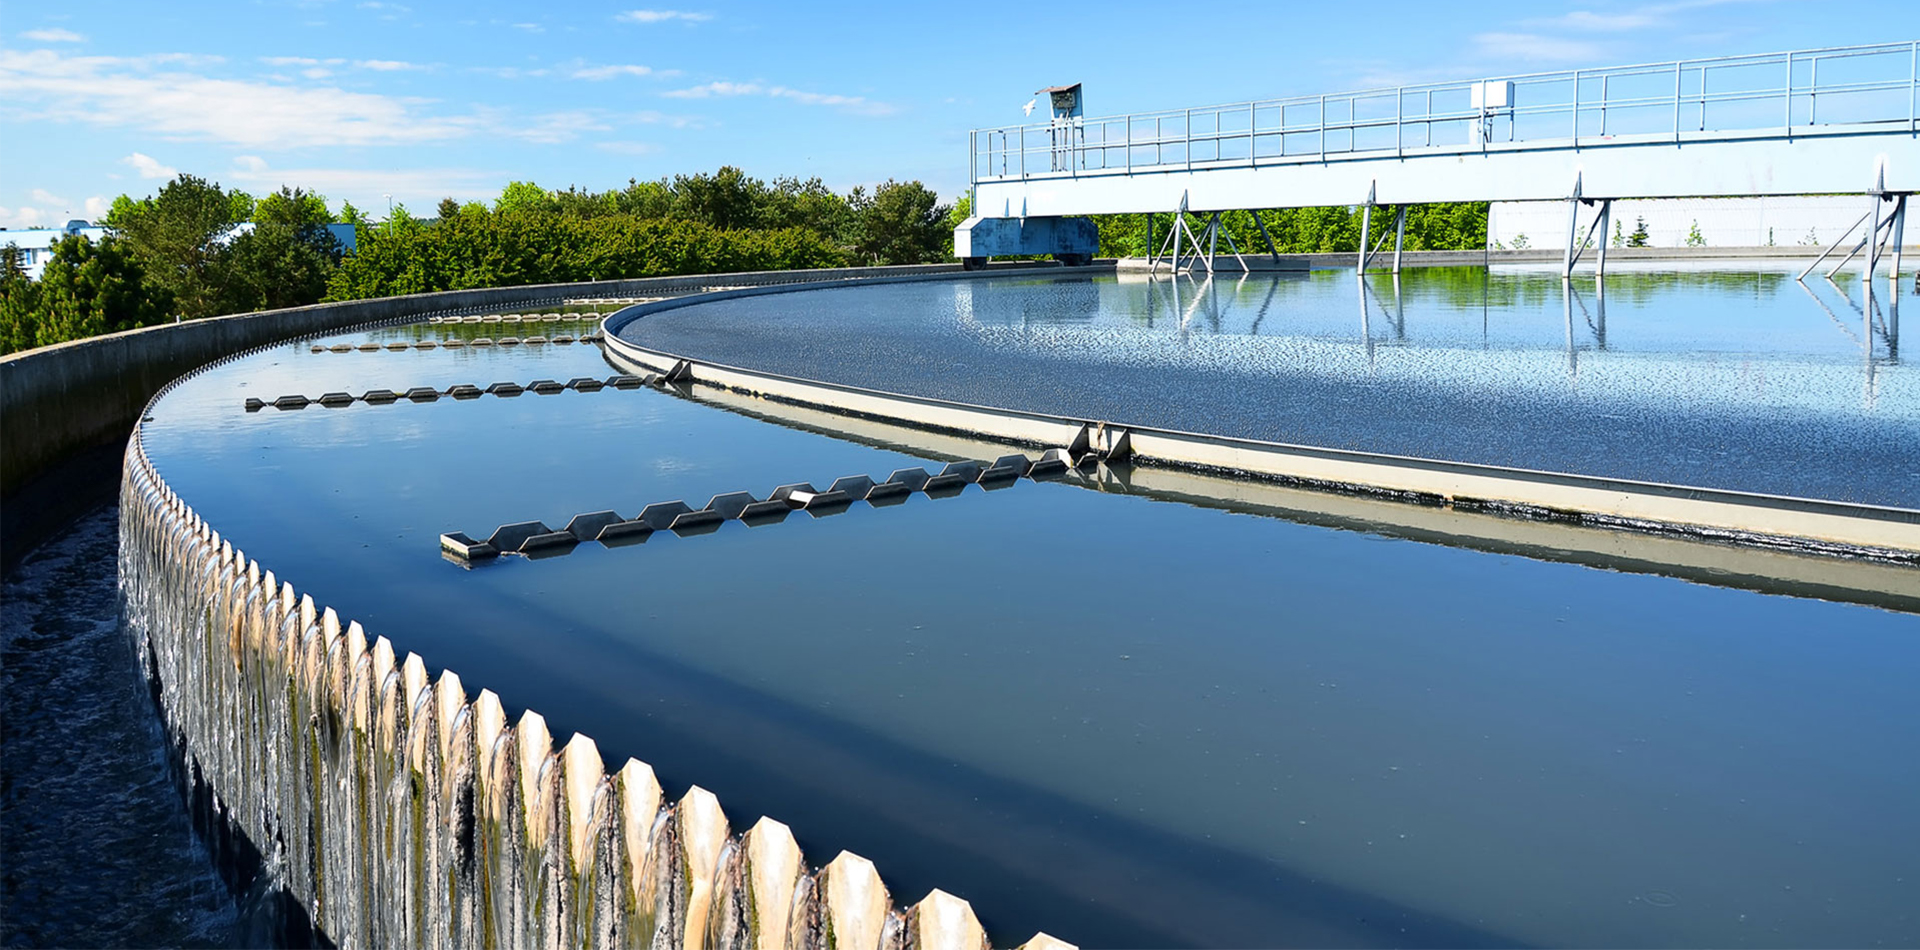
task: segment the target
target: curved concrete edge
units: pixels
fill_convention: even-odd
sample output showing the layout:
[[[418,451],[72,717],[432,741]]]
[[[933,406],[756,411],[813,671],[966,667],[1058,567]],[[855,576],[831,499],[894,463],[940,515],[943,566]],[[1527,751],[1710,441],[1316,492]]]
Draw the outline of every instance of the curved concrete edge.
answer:
[[[1810,552],[1920,563],[1920,510],[1876,506],[1492,466],[1241,439],[974,405],[798,378],[698,360],[645,348],[619,337],[620,329],[650,314],[742,296],[810,290],[835,285],[816,283],[688,296],[625,308],[605,318],[603,347],[609,361],[622,372],[671,372],[679,381],[721,387],[764,398],[924,428],[1028,445],[1069,445],[1102,458],[1127,457],[1147,464],[1242,474],[1294,484],[1401,497],[1416,502],[1563,519],[1617,527],[1701,535],[1732,543],[1776,546]],[[891,282],[966,279],[961,275],[902,278]]]
[[[151,397],[169,382],[204,365],[256,347],[426,315],[565,301],[570,298],[650,298],[680,293],[797,282],[817,283],[960,272],[959,263],[946,264],[690,275],[477,289],[341,302],[218,317],[136,329],[0,356],[0,491],[0,560],[9,570],[19,557],[74,517],[112,497],[118,461],[128,433]],[[995,265],[995,270],[1022,269],[1022,265]]]
[[[153,467],[136,427],[121,461],[119,569],[124,614],[175,754],[227,846],[248,849],[334,945],[758,947],[821,948],[846,945],[845,934],[889,934],[893,950],[985,950],[987,935],[968,903],[936,889],[911,906],[895,903],[870,861],[845,853],[813,870],[785,826],[768,818],[737,834],[715,797],[697,786],[670,802],[647,763],[631,759],[611,771],[591,738],[578,734],[558,746],[539,713],[529,711],[509,725],[499,695],[485,689],[474,696],[451,669],[432,677],[423,659],[347,621],[235,547],[169,487]],[[1041,933],[1028,946],[1065,946]],[[192,375],[162,385],[155,402]]]
[[[1287,519],[1302,523],[1627,572],[1658,574],[1708,585],[1812,597],[1920,614],[1920,571],[1899,562],[1815,555],[1777,547],[1729,544],[1690,533],[1623,530],[1566,519],[1519,517],[1506,513],[1430,504],[1415,504],[1379,494],[1322,490],[1198,469],[1102,463],[1096,467],[1070,472],[1055,481],[1089,490],[1145,496],[1155,500]],[[1008,450],[1010,443],[941,432],[753,396],[733,390],[707,387],[688,391],[684,397],[771,423],[929,459],[946,460],[984,457]]]

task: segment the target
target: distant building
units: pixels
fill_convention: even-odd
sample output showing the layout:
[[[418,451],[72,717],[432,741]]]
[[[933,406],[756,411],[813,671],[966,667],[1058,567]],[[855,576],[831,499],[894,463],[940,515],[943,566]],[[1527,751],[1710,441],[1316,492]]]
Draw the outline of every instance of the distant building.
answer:
[[[16,245],[21,265],[29,277],[38,279],[51,257],[53,245],[70,235],[81,234],[96,242],[106,235],[107,230],[80,219],[73,219],[61,228],[43,228],[12,230],[0,230],[0,250],[9,244]]]
[[[22,266],[28,276],[34,280],[40,277],[53,252],[53,245],[70,235],[80,234],[97,243],[108,234],[108,230],[81,219],[73,219],[61,228],[8,229],[0,230],[0,250],[11,244],[15,246]],[[352,253],[357,247],[355,228],[353,224],[329,224],[325,226],[346,252]],[[219,239],[223,243],[252,230],[256,226],[250,222],[244,222],[235,227]]]

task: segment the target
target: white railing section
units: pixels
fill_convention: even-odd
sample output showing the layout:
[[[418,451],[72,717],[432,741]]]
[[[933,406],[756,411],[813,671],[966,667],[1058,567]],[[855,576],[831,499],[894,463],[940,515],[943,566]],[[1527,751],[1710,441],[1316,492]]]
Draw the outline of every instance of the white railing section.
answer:
[[[1920,40],[1565,71],[1403,86],[970,131],[970,182],[1204,169],[1398,155],[1598,146],[1613,142],[1684,141],[1821,134],[1843,126],[1920,134]]]

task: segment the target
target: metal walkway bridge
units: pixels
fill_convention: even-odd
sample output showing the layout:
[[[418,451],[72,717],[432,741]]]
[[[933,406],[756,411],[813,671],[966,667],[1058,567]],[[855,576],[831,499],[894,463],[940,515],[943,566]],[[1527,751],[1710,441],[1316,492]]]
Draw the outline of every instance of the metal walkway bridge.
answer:
[[[1587,236],[1602,234],[1612,199],[1860,193],[1875,195],[1872,231],[1871,263],[1884,243],[1898,247],[1906,194],[1920,189],[1920,41],[1518,75],[1094,118],[1058,106],[1048,123],[971,131],[969,165],[975,216],[956,233],[959,256],[1037,252],[1082,257],[1091,227],[1074,228],[1059,219],[1092,214],[1252,209],[1472,201],[1569,200],[1568,272],[1579,257],[1579,206],[1599,206]]]

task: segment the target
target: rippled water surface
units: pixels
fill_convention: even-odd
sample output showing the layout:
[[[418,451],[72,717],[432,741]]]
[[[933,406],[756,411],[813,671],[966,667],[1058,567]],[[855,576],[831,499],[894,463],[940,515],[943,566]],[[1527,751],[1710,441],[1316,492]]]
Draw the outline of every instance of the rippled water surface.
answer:
[[[188,815],[168,772],[160,729],[128,639],[119,626],[115,565],[116,511],[111,507],[96,512],[28,556],[6,579],[0,614],[0,942],[9,947],[238,946],[243,932],[234,903],[190,825]]]
[[[1423,267],[1359,281],[1352,270],[1317,271],[1306,277],[1028,277],[839,289],[728,300],[657,314],[628,324],[621,335],[642,345],[685,356],[886,390],[1118,422],[1379,452],[1920,508],[1920,383],[1898,348],[1899,306],[1916,309],[1911,279],[1894,294],[1882,280],[1869,322],[1857,275],[1837,284],[1794,281],[1797,266],[1764,262],[1743,273],[1649,264],[1563,285],[1556,271]]]
[[[844,848],[873,858],[897,900],[938,886],[972,900],[997,942],[1018,943],[1038,928],[1089,945],[1907,945],[1920,942],[1920,617],[1023,481],[1003,489],[609,550],[592,543],[558,559],[511,558],[469,571],[441,558],[435,537],[608,508],[630,516],[645,504],[930,463],[908,450],[854,443],[731,413],[655,389],[245,413],[246,397],[605,375],[593,346],[315,353],[285,346],[206,372],[156,406],[146,439],[163,477],[230,540],[322,603],[466,681],[655,766],[672,795],[697,782],[719,796],[735,828],[766,813],[789,823],[816,865]],[[1464,304],[1406,327],[1447,345],[1366,346],[1302,304],[1357,290],[1351,275],[1247,286],[1223,297],[1219,329],[1182,333],[1101,308],[1064,321],[1062,300],[1149,300],[1172,289],[1106,280],[1004,280],[835,291],[829,304],[784,295],[677,312],[670,330],[749,348],[786,371],[842,348],[852,372],[913,375],[931,388],[1082,364],[1097,375],[1021,392],[1144,403],[1127,388],[1207,378],[1209,352],[1261,353],[1277,317],[1298,311],[1280,352],[1323,354],[1382,413],[1453,360],[1484,360],[1581,406],[1590,382],[1610,406],[1686,401],[1632,397],[1628,380],[1687,345],[1732,347],[1740,334],[1658,330],[1610,299],[1609,347],[1556,354],[1516,315],[1482,350]],[[1221,416],[1322,423],[1360,442],[1375,429],[1268,405],[1307,386],[1276,364],[1220,370]],[[1914,421],[1898,365],[1872,364],[1878,401],[1844,408],[1796,389],[1762,404],[1851,418],[1859,431],[1896,431]],[[1804,367],[1805,379],[1859,385],[1869,367],[1810,328],[1725,363]],[[1898,464],[1856,478],[1862,493],[1900,496]],[[341,339],[405,339],[449,332],[407,327]],[[1780,304],[1779,287],[1750,279],[1746,294]],[[1643,445],[1618,463],[1653,466],[1661,451]],[[1394,407],[1398,430],[1438,438]],[[1428,387],[1459,407],[1465,383]]]

